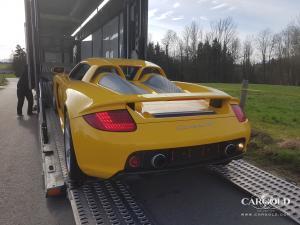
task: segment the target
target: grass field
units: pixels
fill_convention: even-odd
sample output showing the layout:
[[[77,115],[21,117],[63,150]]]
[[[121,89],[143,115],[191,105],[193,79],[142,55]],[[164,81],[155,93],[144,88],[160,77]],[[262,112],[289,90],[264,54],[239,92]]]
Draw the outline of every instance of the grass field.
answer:
[[[0,86],[4,86],[7,82],[6,78],[13,78],[17,77],[13,74],[0,74]]]
[[[251,123],[253,129],[252,140],[248,148],[249,150],[246,159],[254,162],[262,166],[270,167],[282,175],[294,178],[300,183],[300,179],[299,175],[300,171],[300,87],[272,85],[263,85],[251,84],[249,87],[248,97],[246,105],[246,113]],[[226,92],[236,97],[240,97],[241,84],[203,84],[205,85],[217,88]]]
[[[0,64],[0,70],[11,70],[12,69],[12,65],[11,64],[1,63]]]
[[[2,86],[6,84],[7,82],[6,78],[12,78],[16,76],[13,74],[1,74],[0,72],[0,86]],[[12,65],[10,64],[4,63],[0,63],[0,71],[3,70],[10,70],[12,69]]]
[[[15,74],[0,74],[0,78],[16,78]]]

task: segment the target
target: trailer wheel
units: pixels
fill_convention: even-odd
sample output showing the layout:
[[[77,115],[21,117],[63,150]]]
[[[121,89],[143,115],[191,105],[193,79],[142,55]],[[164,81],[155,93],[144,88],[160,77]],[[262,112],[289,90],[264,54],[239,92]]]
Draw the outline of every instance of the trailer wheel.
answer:
[[[80,169],[78,165],[74,149],[73,144],[71,132],[70,123],[68,116],[65,116],[64,134],[65,158],[66,166],[69,177],[74,181],[79,181],[83,180],[85,176],[81,170]]]

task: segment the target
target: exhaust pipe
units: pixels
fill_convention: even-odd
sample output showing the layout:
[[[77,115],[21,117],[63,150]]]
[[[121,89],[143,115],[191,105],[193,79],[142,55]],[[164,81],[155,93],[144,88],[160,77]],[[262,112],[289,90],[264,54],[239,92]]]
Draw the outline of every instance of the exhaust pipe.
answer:
[[[225,155],[229,156],[234,154],[235,153],[237,148],[236,149],[236,145],[232,144],[228,144],[225,148]]]
[[[153,156],[151,160],[151,163],[154,168],[164,168],[162,167],[166,166],[167,162],[167,159],[165,155],[161,154],[156,154],[158,155]]]

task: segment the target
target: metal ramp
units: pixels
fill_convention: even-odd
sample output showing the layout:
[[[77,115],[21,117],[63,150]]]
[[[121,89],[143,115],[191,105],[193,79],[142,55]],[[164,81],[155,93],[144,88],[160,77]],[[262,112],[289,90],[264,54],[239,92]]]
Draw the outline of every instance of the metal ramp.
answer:
[[[228,166],[212,166],[209,168],[218,173],[231,182],[249,193],[254,196],[259,197],[265,193],[275,198],[281,198],[279,199],[287,198],[292,202],[288,205],[283,205],[278,207],[277,209],[288,216],[295,221],[300,224],[300,187],[297,186],[277,177],[254,166],[248,163],[243,160],[232,161]]]
[[[136,224],[147,225],[154,224],[145,213],[141,206],[136,201],[133,196],[124,184],[118,180],[108,180],[106,181],[90,181],[79,187],[70,187],[69,192],[69,198],[71,202],[73,210],[77,216],[75,216],[76,222],[78,224],[95,224],[100,225],[104,224],[123,225],[121,224],[132,225]]]

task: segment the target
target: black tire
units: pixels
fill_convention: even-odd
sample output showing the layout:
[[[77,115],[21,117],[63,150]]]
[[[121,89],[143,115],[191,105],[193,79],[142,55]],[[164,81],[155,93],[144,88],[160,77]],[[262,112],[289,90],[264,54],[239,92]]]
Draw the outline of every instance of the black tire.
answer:
[[[82,181],[85,177],[84,173],[81,170],[78,165],[75,152],[74,150],[72,138],[70,125],[68,116],[65,115],[64,137],[65,160],[66,166],[67,171],[70,179],[74,181]]]
[[[52,102],[53,108],[55,113],[57,113],[57,108],[56,99],[53,93]]]

